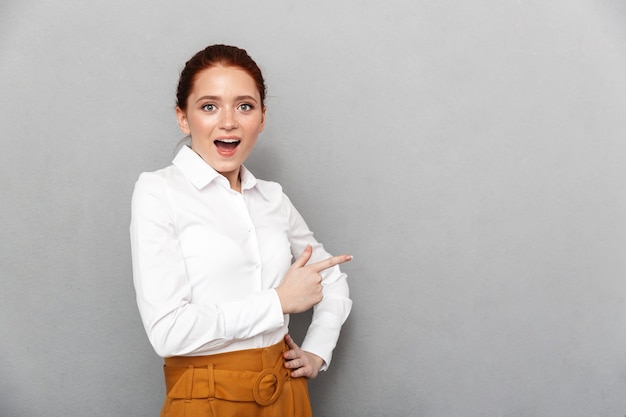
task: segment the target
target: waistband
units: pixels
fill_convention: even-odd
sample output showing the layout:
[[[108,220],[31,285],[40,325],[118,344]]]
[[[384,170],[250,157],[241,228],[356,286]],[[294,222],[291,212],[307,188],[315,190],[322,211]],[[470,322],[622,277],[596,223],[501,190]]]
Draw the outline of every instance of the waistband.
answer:
[[[244,350],[205,356],[165,358],[164,368],[167,396],[171,398],[176,398],[189,400],[200,398],[216,398],[233,401],[254,401],[258,404],[263,406],[271,404],[277,400],[282,391],[283,384],[290,379],[290,372],[285,368],[282,353],[288,350],[286,343],[282,341],[278,344],[265,348]]]

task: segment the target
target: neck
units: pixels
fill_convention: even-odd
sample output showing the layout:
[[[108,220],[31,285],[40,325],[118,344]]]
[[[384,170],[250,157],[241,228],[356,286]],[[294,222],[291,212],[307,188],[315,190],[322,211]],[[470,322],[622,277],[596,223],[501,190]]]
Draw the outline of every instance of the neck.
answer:
[[[231,189],[235,190],[233,191],[241,192],[241,179],[240,177],[241,173],[241,169],[239,169],[235,172],[227,173],[226,174],[222,173],[223,176],[229,181]]]

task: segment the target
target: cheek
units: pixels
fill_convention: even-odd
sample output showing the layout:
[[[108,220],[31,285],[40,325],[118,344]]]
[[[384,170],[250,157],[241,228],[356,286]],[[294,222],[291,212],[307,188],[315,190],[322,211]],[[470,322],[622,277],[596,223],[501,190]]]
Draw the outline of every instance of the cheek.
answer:
[[[195,133],[198,134],[205,134],[212,131],[215,126],[215,122],[214,122],[209,118],[204,117],[204,118],[199,117],[191,120],[190,119],[189,123],[191,134]]]
[[[262,118],[258,118],[254,120],[247,124],[247,130],[251,133],[253,133],[257,135],[261,133],[263,131],[264,127],[264,119]]]

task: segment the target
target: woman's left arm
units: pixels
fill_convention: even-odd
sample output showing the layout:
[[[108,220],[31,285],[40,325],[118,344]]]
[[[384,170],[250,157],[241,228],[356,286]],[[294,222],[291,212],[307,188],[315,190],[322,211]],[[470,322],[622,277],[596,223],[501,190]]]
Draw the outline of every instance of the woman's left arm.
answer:
[[[318,363],[318,357],[321,362],[318,369],[314,371],[314,375],[293,375],[313,377],[317,375],[317,371],[327,369],[332,357],[332,353],[336,345],[343,324],[349,315],[352,305],[352,301],[349,297],[349,290],[347,282],[347,275],[340,270],[339,266],[334,266],[321,272],[323,289],[323,300],[314,307],[312,320],[300,349],[315,356],[307,358],[314,366]],[[292,251],[295,257],[299,256],[307,245],[311,245],[313,250],[309,263],[319,262],[332,256],[325,250],[322,244],[318,242],[302,217],[286,196],[285,197],[289,212],[290,230],[289,238]],[[290,351],[298,352],[290,346]]]

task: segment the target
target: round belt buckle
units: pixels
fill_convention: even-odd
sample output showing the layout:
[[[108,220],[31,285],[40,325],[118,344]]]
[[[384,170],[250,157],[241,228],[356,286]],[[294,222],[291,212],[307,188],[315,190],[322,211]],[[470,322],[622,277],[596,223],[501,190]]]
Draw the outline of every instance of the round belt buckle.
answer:
[[[277,372],[273,369],[266,369],[261,371],[255,381],[253,388],[253,396],[256,403],[262,406],[266,406],[272,404],[277,400],[281,393],[283,385],[283,380]],[[275,389],[273,393],[269,398],[265,398],[261,396],[260,390],[260,386],[264,378],[269,375],[272,375],[276,381],[276,385]]]

